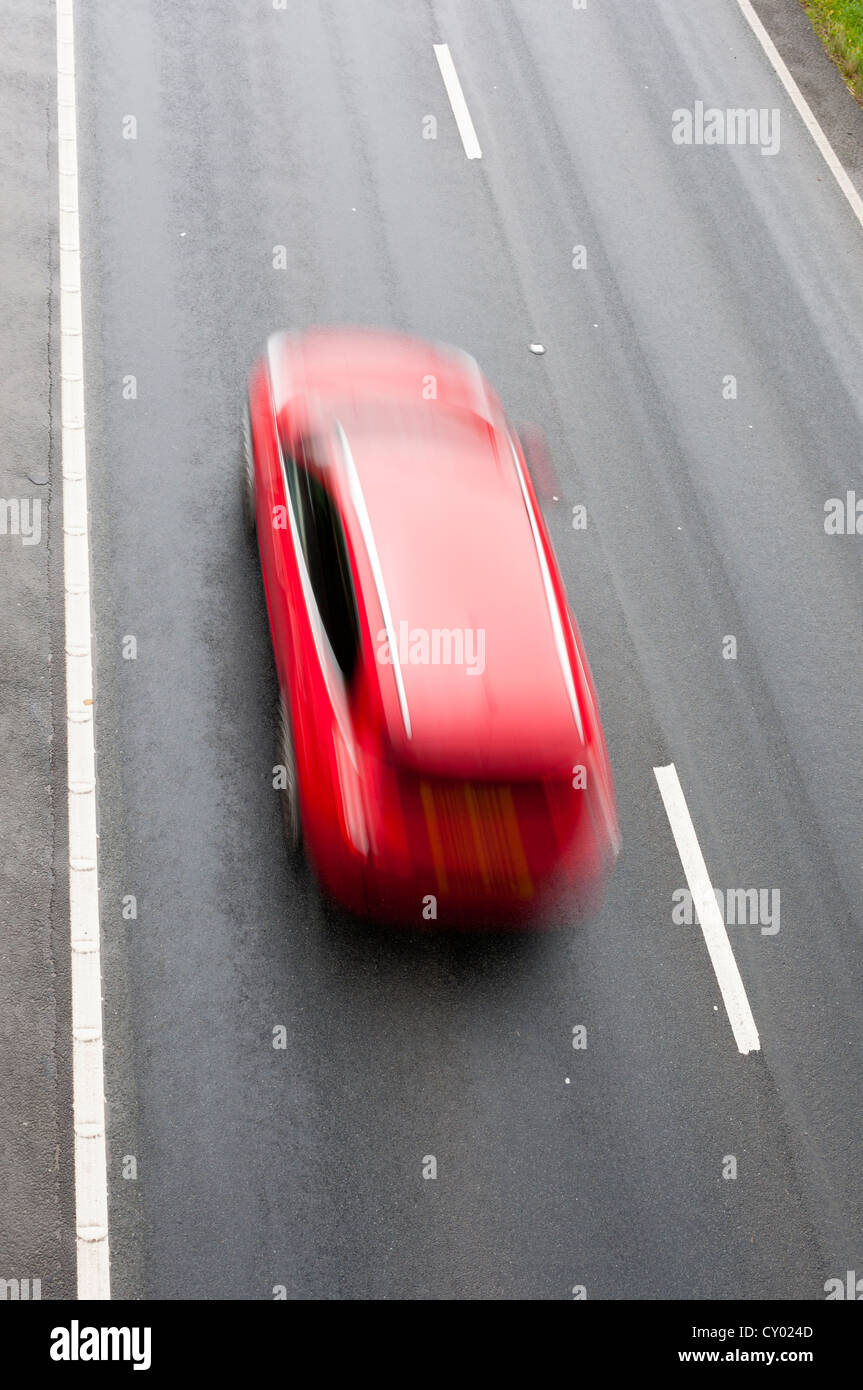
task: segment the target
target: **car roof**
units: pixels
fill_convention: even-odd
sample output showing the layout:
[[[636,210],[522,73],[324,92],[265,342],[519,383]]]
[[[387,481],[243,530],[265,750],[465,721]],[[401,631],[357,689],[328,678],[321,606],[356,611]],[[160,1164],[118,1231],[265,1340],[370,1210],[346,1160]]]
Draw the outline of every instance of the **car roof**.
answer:
[[[482,776],[564,775],[564,761],[581,743],[577,699],[561,628],[569,619],[559,611],[503,413],[472,359],[437,346],[390,339],[378,376],[369,367],[374,357],[365,338],[365,371],[345,375],[345,344],[324,363],[304,364],[298,389],[314,392],[320,412],[331,418],[340,503],[376,658],[369,673],[381,690],[390,745],[396,758],[430,773]],[[424,400],[420,391],[399,389],[406,378],[417,386],[417,369],[435,362],[452,375],[436,399]]]
[[[471,769],[477,775],[528,775],[556,770],[562,776],[561,750],[572,750],[578,730],[567,680],[568,657],[553,620],[554,614],[512,455],[499,454],[488,431],[441,446],[438,436],[354,428],[341,439],[362,494],[347,519],[354,551],[370,560],[363,587],[367,600],[373,583],[371,611],[381,614],[381,626],[371,634],[393,747],[402,758],[428,770]]]

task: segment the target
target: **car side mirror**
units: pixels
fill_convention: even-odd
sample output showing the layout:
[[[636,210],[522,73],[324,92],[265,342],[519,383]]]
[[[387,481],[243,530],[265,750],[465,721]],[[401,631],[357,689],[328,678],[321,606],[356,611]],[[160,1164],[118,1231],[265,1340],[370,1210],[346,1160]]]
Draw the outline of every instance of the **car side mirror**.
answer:
[[[562,497],[562,488],[550,452],[544,431],[538,426],[531,424],[520,424],[518,428],[518,436],[537,497],[542,503],[559,502]]]

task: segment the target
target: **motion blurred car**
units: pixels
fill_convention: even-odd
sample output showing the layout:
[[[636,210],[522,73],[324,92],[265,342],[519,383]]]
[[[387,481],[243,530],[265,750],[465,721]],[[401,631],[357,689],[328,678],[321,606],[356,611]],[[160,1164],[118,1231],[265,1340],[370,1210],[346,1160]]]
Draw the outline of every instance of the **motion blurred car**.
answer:
[[[257,535],[280,692],[276,761],[285,771],[280,792],[286,841],[293,856],[303,847],[327,893],[350,910],[382,921],[495,926],[538,921],[553,901],[570,910],[593,902],[619,846],[613,785],[593,684],[518,439],[474,360],[458,350],[394,335],[356,329],[273,335],[250,381],[241,442],[245,525]]]

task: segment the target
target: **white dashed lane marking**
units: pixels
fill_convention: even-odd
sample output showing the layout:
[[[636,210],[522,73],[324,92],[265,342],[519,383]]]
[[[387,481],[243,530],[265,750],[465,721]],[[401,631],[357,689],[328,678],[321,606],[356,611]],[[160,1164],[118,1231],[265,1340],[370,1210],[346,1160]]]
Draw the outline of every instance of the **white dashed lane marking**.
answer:
[[[654,771],[704,938],[717,979],[737,1046],[743,1055],[760,1050],[760,1042],[754,1019],[709,876],[674,763],[664,767],[656,767]]]
[[[434,51],[459,131],[467,159],[481,159],[482,153],[473,123],[455,66],[447,44],[435,44]]]

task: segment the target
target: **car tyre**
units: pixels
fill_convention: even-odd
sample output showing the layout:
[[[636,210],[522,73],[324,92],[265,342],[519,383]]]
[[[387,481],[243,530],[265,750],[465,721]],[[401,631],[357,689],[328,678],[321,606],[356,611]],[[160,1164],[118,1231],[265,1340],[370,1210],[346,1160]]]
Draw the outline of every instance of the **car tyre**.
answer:
[[[279,790],[283,831],[289,857],[293,862],[299,858],[301,845],[301,828],[296,763],[290,719],[283,700],[280,696],[277,709],[276,744],[276,764],[284,767],[286,772],[285,786]]]
[[[241,425],[241,481],[243,520],[246,533],[251,538],[256,532],[255,476],[250,417],[248,403],[243,409]]]

